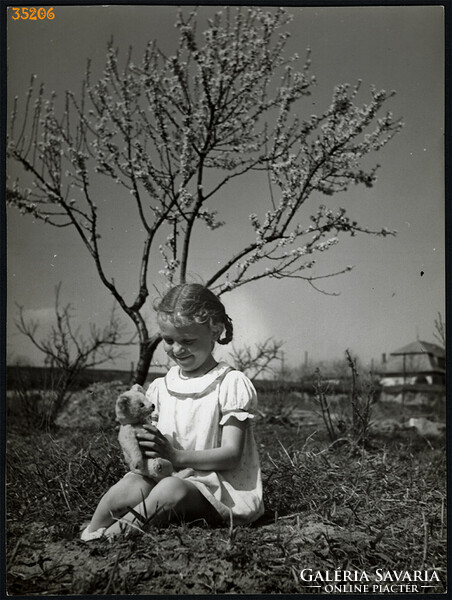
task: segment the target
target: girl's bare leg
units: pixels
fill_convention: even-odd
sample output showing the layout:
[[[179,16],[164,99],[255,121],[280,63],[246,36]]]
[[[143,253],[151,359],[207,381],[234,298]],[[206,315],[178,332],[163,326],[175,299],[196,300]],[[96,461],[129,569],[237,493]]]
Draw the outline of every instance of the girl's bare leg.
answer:
[[[153,482],[144,478],[140,475],[133,473],[129,473],[108,490],[101,499],[94,513],[88,528],[91,533],[99,529],[108,527],[118,519],[128,512],[129,509],[142,502],[143,498],[146,498],[156,484]]]
[[[167,477],[159,482],[151,491],[144,501],[134,506],[134,511],[142,515],[143,519],[139,519],[129,512],[117,522],[112,525],[105,531],[105,535],[112,536],[125,531],[132,532],[140,529],[147,524],[158,525],[166,524],[171,521],[183,521],[188,522],[203,519],[210,524],[218,524],[222,519],[211,504],[201,493],[194,484],[189,481],[175,477]]]

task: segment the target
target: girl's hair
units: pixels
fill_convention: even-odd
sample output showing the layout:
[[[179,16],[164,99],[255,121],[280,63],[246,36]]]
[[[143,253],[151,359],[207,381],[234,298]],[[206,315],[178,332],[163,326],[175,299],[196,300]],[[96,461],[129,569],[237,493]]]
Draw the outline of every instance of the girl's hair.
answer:
[[[195,283],[177,285],[169,290],[163,298],[159,299],[155,302],[154,307],[157,312],[165,314],[175,326],[183,326],[194,322],[200,324],[206,324],[211,328],[220,325],[224,326],[224,336],[216,341],[223,345],[228,343],[232,340],[233,334],[233,328],[231,319],[227,314],[224,306],[220,300],[213,292],[203,285]]]

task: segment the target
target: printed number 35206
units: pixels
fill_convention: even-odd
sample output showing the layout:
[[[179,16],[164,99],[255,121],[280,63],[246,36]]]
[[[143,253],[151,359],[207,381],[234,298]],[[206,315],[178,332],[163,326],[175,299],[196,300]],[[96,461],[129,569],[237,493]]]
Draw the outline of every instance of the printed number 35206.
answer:
[[[42,7],[38,8],[34,7],[12,7],[13,14],[12,15],[12,19],[15,20],[23,19],[24,20],[40,20],[49,19],[51,20],[55,18],[55,15],[53,11],[53,7],[47,8]]]

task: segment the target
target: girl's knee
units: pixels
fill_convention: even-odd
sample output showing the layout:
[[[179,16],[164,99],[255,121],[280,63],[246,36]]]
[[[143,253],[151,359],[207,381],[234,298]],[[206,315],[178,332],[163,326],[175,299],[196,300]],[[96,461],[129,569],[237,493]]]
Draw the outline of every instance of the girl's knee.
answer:
[[[120,513],[124,513],[124,509],[130,504],[135,505],[142,498],[147,496],[151,490],[153,486],[148,483],[141,475],[130,473],[115,484],[108,490],[102,498],[102,502],[113,515]]]
[[[219,518],[218,514],[209,502],[201,493],[196,486],[186,480],[182,480],[176,477],[169,477],[160,481],[154,489],[152,493],[155,509],[158,513],[159,508],[167,514],[170,520],[171,518],[194,520],[203,518],[209,522],[216,522]]]
[[[185,511],[186,505],[190,503],[190,498],[193,493],[192,486],[183,480],[175,477],[167,477],[159,482],[153,491],[153,498],[157,505],[163,509],[175,511],[177,513],[184,513]]]

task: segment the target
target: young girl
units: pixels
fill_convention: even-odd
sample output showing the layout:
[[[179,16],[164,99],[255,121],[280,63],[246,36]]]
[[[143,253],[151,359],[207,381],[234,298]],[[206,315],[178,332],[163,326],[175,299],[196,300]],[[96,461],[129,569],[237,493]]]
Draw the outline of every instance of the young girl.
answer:
[[[175,520],[188,522],[201,519],[210,524],[229,523],[232,517],[234,524],[251,523],[263,514],[261,471],[251,424],[257,404],[256,392],[249,379],[223,362],[217,363],[212,354],[216,342],[227,345],[232,339],[233,327],[223,305],[216,295],[200,284],[183,284],[173,287],[156,306],[158,322],[166,353],[176,364],[165,377],[154,380],[147,391],[147,399],[154,404],[158,417],[157,426],[147,424],[136,434],[144,455],[149,458],[161,457],[172,461],[175,473],[157,483],[143,476],[129,472],[103,496],[88,526],[82,533],[82,539],[86,541],[106,535],[111,536],[130,528],[139,529],[144,520],[160,525]]]

